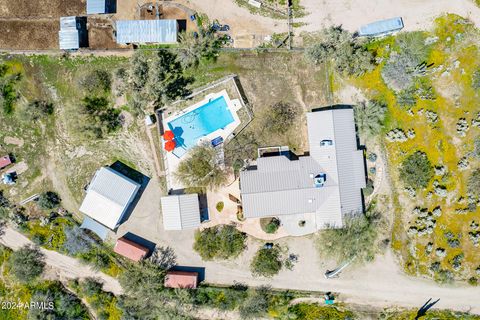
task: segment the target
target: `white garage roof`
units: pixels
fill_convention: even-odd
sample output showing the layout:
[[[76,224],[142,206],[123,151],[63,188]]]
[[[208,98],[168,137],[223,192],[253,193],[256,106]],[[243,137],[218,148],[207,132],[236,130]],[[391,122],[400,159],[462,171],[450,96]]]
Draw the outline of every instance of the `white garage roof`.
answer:
[[[167,230],[180,230],[197,228],[200,224],[200,213],[198,195],[196,194],[187,194],[183,195],[174,195],[163,197],[161,199],[164,229]]]
[[[117,43],[121,44],[138,43],[158,43],[162,44],[177,43],[177,35],[178,25],[176,20],[120,20],[116,22],[116,35]]]
[[[87,190],[87,194],[82,203],[80,211],[98,222],[111,229],[115,229],[122,218],[127,208],[134,198],[140,187],[139,184],[108,167],[103,167],[96,172]]]

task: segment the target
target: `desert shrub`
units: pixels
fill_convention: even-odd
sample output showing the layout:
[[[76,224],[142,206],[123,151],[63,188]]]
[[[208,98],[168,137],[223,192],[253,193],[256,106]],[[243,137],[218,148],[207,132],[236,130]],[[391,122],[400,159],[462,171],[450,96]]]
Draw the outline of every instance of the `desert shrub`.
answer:
[[[373,180],[368,178],[365,189],[364,187],[363,189],[363,193],[365,197],[367,197],[371,195],[373,193],[374,189]]]
[[[233,310],[243,303],[247,296],[247,288],[239,285],[235,285],[228,288],[206,287],[201,287],[197,288],[193,294],[193,303],[196,305],[207,306],[215,308],[222,310]]]
[[[219,213],[220,212],[223,210],[224,206],[224,203],[225,202],[221,201],[217,203],[216,205],[216,209]]]
[[[476,277],[472,277],[468,279],[468,283],[472,286],[477,286],[478,284],[478,279]]]
[[[278,245],[274,245],[273,247],[269,249],[263,247],[258,250],[253,259],[250,266],[251,271],[253,275],[258,276],[271,277],[279,273],[283,266],[281,249]]]
[[[76,291],[79,296],[85,298],[91,307],[93,307],[99,319],[110,319],[114,318],[119,312],[116,306],[116,297],[112,293],[103,291],[103,285],[94,278],[86,278],[76,285],[77,288]]]
[[[176,255],[174,251],[171,247],[165,246],[167,247],[156,247],[149,259],[151,261],[162,269],[167,270],[175,266],[176,264],[177,259]]]
[[[135,51],[130,61],[130,67],[129,72],[133,91],[135,92],[143,89],[146,85],[148,78],[149,66],[148,59],[144,52],[139,50],[140,51]]]
[[[36,100],[34,101],[29,103],[24,111],[26,118],[31,121],[37,121],[53,114],[54,112],[54,107],[52,103],[47,101],[41,100]]]
[[[40,209],[45,210],[51,210],[59,207],[60,203],[61,203],[61,199],[57,193],[50,191],[46,191],[48,192],[41,193],[37,201],[37,204]]]
[[[274,104],[268,109],[267,114],[265,118],[265,127],[272,132],[278,134],[284,133],[290,128],[291,128],[295,121],[294,121],[299,115],[301,110],[300,107],[284,102],[279,102]]]
[[[475,89],[480,89],[480,69],[478,69],[474,71],[472,75],[472,87]]]
[[[314,320],[320,319],[325,320],[349,320],[354,319],[354,314],[350,311],[346,310],[342,310],[336,307],[330,306],[321,306],[317,304],[299,303],[301,304],[296,304],[290,307],[288,310],[293,319]]]
[[[227,178],[227,173],[216,160],[216,150],[209,145],[203,145],[192,148],[185,160],[181,161],[176,171],[175,176],[187,187],[193,188],[204,187],[212,189],[215,189],[224,184]]]
[[[306,58],[316,64],[328,62],[332,62],[336,70],[342,74],[351,75],[360,75],[368,71],[373,69],[374,65],[373,60],[373,56],[361,42],[360,38],[354,38],[348,31],[343,30],[341,26],[334,26],[325,30],[321,41],[308,48],[305,52]]]
[[[402,107],[412,107],[416,104],[415,91],[411,88],[403,90],[402,90],[397,93],[396,94],[397,104]]]
[[[10,206],[10,202],[6,196],[4,195],[3,190],[0,190],[0,207],[5,208],[9,208]]]
[[[84,131],[90,136],[97,138],[102,138],[106,135],[115,131],[121,127],[120,115],[120,111],[109,106],[110,104],[106,98],[102,97],[87,97],[82,100],[82,107],[81,111],[87,116],[86,125],[83,126]]]
[[[365,214],[361,213],[346,215],[344,220],[344,224],[342,228],[329,228],[320,232],[317,244],[322,254],[335,259],[339,262],[346,262],[352,260],[357,263],[362,263],[373,259],[377,248],[375,243],[378,233],[377,229],[380,221],[380,214],[374,206],[370,206],[367,210]]]
[[[276,218],[262,218],[260,221],[261,226],[264,232],[271,234],[276,233],[280,225],[280,220]]]
[[[165,270],[156,264],[147,260],[145,260],[138,263],[129,265],[129,267],[119,276],[119,281],[126,294],[137,299],[145,299],[145,307],[149,306],[148,301],[151,299],[155,300],[156,296],[158,298],[163,288],[165,274]]]
[[[399,51],[393,51],[383,68],[381,74],[385,82],[389,87],[398,92],[406,90],[410,90],[413,85],[416,77],[424,75],[426,65],[425,60],[428,56],[429,51],[429,47],[425,45],[425,34],[422,32],[410,32],[399,34],[396,39],[396,45]]]
[[[477,198],[480,197],[480,168],[477,168],[471,173],[469,178],[468,181],[468,190],[470,194]]]
[[[65,235],[65,242],[63,243],[62,250],[66,252],[70,255],[75,256],[79,254],[83,254],[88,252],[92,247],[96,245],[95,240],[90,237],[85,231],[77,226],[75,225],[71,227],[66,227],[64,231]]]
[[[185,68],[198,65],[201,59],[215,59],[218,55],[219,48],[221,48],[221,40],[212,32],[208,32],[200,28],[199,33],[187,32],[182,32],[179,36],[179,44],[178,59]]]
[[[41,287],[35,290],[30,300],[32,302],[44,302],[47,304],[46,308],[29,308],[28,310],[27,319],[88,319],[89,315],[88,310],[76,296],[66,291],[60,283],[55,283],[46,287]],[[48,303],[53,302],[53,308],[48,308]]]
[[[111,263],[111,260],[109,255],[106,251],[99,247],[92,247],[91,249],[85,252],[82,252],[78,253],[78,257],[83,261],[87,263],[92,266],[95,270],[104,270],[110,267]]]
[[[251,290],[246,300],[240,305],[239,309],[239,313],[242,319],[258,319],[263,317],[267,312],[269,308],[269,304],[270,296],[269,289],[265,287],[260,287],[254,290]]]
[[[474,147],[473,152],[474,156],[477,156],[475,157],[480,158],[480,136],[479,136],[475,138],[474,143]]]
[[[383,128],[386,110],[386,106],[378,101],[372,100],[373,101],[363,102],[359,104],[354,107],[355,120],[358,130],[360,134],[367,137],[374,136],[380,133]]]
[[[451,283],[454,281],[454,277],[453,273],[449,270],[444,269],[440,269],[435,275],[435,281],[439,282],[440,283]]]
[[[428,184],[434,175],[434,169],[430,161],[427,156],[424,152],[417,151],[407,157],[402,163],[400,167],[400,178],[406,185],[415,189],[426,188]]]
[[[7,73],[9,69],[6,65],[2,64],[0,66],[0,103],[2,104],[4,113],[7,114],[11,114],[14,110],[15,104],[19,97],[19,95],[15,87],[17,83],[21,78],[21,74],[17,73],[18,74],[13,74],[8,76]]]
[[[193,249],[199,253],[203,260],[236,258],[244,249],[247,235],[237,230],[234,226],[228,225],[224,225],[222,226],[217,226],[205,229],[201,231],[196,231]]]
[[[22,282],[27,283],[31,282],[40,276],[43,272],[45,266],[44,257],[43,253],[37,248],[32,246],[26,245],[18,250],[13,252],[9,258],[8,262],[11,272],[18,280]]]
[[[97,69],[89,72],[80,80],[80,84],[85,91],[89,94],[97,92],[106,92],[110,91],[112,81],[111,77],[111,73],[105,70]]]

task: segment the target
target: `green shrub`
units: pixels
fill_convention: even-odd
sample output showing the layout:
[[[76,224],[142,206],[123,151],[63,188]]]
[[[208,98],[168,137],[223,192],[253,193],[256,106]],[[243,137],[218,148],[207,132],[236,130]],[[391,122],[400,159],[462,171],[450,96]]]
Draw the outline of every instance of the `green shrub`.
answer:
[[[218,202],[216,205],[216,209],[218,212],[222,212],[222,211],[224,207],[224,202],[222,201]]]
[[[227,288],[203,287],[200,287],[192,293],[193,295],[193,301],[195,305],[207,306],[215,308],[222,310],[233,310],[243,303],[243,302],[247,296],[246,288],[236,286]]]
[[[427,156],[424,152],[416,151],[405,159],[402,163],[400,170],[400,178],[406,185],[415,189],[426,188],[428,184],[434,175],[434,169],[430,161]]]
[[[476,168],[471,174],[468,180],[468,189],[469,193],[473,195],[474,197],[479,198],[480,196],[480,168]]]
[[[280,220],[276,218],[263,218],[260,220],[260,224],[262,228],[262,230],[266,232],[267,233],[272,234],[276,233],[280,225]]]
[[[365,197],[367,197],[371,195],[373,193],[374,189],[373,180],[368,178],[365,189],[364,187],[363,189],[363,193]]]
[[[42,100],[36,100],[28,104],[24,111],[25,117],[29,120],[34,122],[47,117],[53,114],[54,112],[54,107],[52,103]]]
[[[236,258],[244,249],[247,235],[239,231],[238,231],[233,225],[225,225],[221,226],[217,226],[205,229],[201,231],[196,231],[193,249],[199,253],[203,260],[222,259]]]
[[[27,245],[14,252],[13,251],[8,261],[9,266],[12,274],[20,281],[25,283],[29,283],[39,277],[43,272],[45,265],[44,256],[38,248]]]
[[[40,209],[47,210],[51,210],[59,207],[60,203],[61,203],[61,199],[57,193],[50,191],[48,191],[41,194],[40,195],[37,201],[37,205],[38,205]]]
[[[110,104],[106,98],[102,97],[87,97],[82,100],[82,111],[87,117],[87,124],[83,126],[84,131],[90,136],[97,138],[102,138],[106,135],[115,131],[121,127],[120,114],[120,110],[114,108],[109,106]]]
[[[257,319],[261,318],[266,315],[267,311],[269,310],[270,294],[268,288],[262,287],[251,291],[246,300],[240,305],[239,309],[239,313],[242,319]]]
[[[332,306],[322,306],[315,304],[301,303],[292,306],[288,309],[289,313],[297,317],[293,319],[312,320],[316,320],[320,319],[325,320],[347,320],[354,319],[354,315],[351,311],[345,310],[341,310],[336,307]]]
[[[386,110],[386,106],[378,101],[372,100],[373,101],[363,102],[358,104],[354,106],[355,122],[358,130],[361,135],[366,137],[370,137],[375,136],[380,133],[384,126],[384,122]]]
[[[250,268],[253,275],[258,276],[271,277],[279,273],[283,266],[281,249],[278,245],[274,245],[271,249],[263,248],[263,247],[259,249],[252,260]]]
[[[472,77],[472,87],[475,89],[480,89],[480,69],[478,69],[474,71]]]
[[[110,91],[112,81],[110,72],[103,70],[96,69],[91,71],[87,74],[81,79],[80,84],[87,93],[89,94],[97,92],[101,93]]]

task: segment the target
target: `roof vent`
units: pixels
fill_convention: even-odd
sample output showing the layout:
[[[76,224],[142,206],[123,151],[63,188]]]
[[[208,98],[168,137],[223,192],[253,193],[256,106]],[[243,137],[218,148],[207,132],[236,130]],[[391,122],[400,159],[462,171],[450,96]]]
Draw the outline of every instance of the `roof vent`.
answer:
[[[313,199],[309,198],[311,199],[308,199],[308,203],[311,203],[309,204],[313,203]]]
[[[323,187],[326,181],[326,175],[325,173],[321,173],[314,177],[314,183],[315,187],[320,188],[318,187]]]
[[[322,147],[327,146],[332,146],[333,144],[333,140],[331,140],[325,139],[327,140],[323,140],[320,142],[320,146]]]

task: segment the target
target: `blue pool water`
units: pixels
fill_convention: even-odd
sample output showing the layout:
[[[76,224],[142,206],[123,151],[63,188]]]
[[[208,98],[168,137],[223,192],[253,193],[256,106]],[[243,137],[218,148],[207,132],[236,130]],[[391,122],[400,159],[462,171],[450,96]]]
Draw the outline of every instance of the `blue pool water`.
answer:
[[[196,145],[199,139],[219,129],[224,128],[231,123],[234,122],[233,116],[226,103],[225,98],[221,96],[187,113],[182,115],[168,123],[168,127],[174,132],[177,146],[188,149]]]

